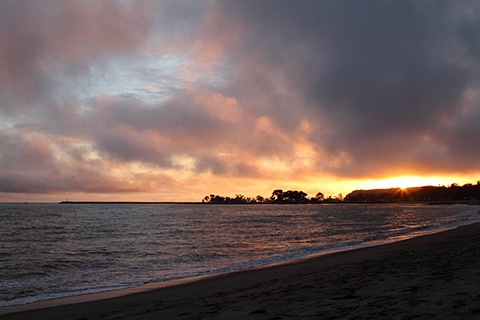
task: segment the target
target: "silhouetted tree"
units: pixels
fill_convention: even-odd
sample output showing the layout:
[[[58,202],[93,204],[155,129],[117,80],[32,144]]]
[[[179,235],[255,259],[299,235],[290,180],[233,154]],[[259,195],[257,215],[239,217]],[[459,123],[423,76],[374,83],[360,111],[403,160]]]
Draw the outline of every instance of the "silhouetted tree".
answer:
[[[283,202],[292,203],[304,203],[308,201],[306,198],[307,194],[305,192],[301,191],[295,191],[289,190],[283,193]]]
[[[319,203],[323,201],[324,199],[324,194],[322,192],[318,192],[315,196],[316,197],[312,197],[310,200],[311,203]]]
[[[272,195],[270,199],[275,202],[281,202],[283,199],[283,190],[279,189],[277,189],[272,192]]]

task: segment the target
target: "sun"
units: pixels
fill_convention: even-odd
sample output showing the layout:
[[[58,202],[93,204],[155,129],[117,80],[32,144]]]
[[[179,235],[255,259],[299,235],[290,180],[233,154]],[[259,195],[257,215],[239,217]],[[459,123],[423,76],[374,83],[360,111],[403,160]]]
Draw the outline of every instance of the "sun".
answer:
[[[415,176],[405,176],[403,177],[397,177],[380,180],[374,181],[371,183],[371,187],[376,189],[376,188],[380,189],[385,188],[400,188],[404,189],[410,187],[416,187],[430,185],[436,185],[436,178],[426,178]]]

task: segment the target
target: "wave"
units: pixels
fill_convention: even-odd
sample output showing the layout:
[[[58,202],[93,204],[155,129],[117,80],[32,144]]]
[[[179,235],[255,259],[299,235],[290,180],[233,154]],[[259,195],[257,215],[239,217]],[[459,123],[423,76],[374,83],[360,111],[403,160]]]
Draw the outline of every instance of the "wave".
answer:
[[[65,256],[55,258],[48,269],[50,273],[46,275],[40,271],[24,272],[22,277],[8,273],[8,278],[0,281],[3,292],[0,298],[0,307],[26,304],[34,302],[65,297],[105,292],[130,288],[150,283],[161,282],[264,266],[316,255],[320,255],[389,243],[458,227],[480,221],[479,207],[458,207],[454,210],[460,213],[420,222],[415,220],[391,227],[383,226],[372,231],[353,233],[341,240],[312,232],[319,239],[310,239],[293,234],[289,239],[294,244],[291,248],[275,242],[265,253],[257,253],[255,248],[249,248],[247,244],[212,241],[212,250],[204,252],[196,246],[180,252],[173,251],[176,247],[163,248],[160,255],[150,255],[142,261],[142,254],[132,255],[134,251],[119,250],[115,247],[110,247],[105,251],[82,251],[82,258],[87,253],[98,252],[94,256],[104,259],[79,268],[79,261],[70,258],[72,251],[64,251]],[[322,219],[322,223],[331,223],[332,212],[337,214],[337,219],[345,219],[341,214],[357,214],[354,207],[331,206],[325,209],[330,210],[323,219],[320,212],[306,212],[303,217],[297,212],[292,215],[287,206],[280,208],[288,211],[278,214],[279,207],[262,206],[261,209],[269,212],[253,212],[249,217],[244,211],[232,213],[227,218],[247,223],[242,232],[250,232],[252,228],[273,223],[279,228],[278,219],[283,218],[286,226],[296,219],[301,220],[312,216]],[[180,227],[181,221],[167,231],[193,236]],[[154,245],[162,241],[154,241],[144,237],[138,240],[139,246]],[[129,257],[123,264],[113,262],[111,256],[117,256],[122,254]],[[417,215],[425,207],[404,207]],[[0,258],[13,259],[14,255],[7,251],[2,251]],[[302,210],[324,210],[322,206],[305,206]],[[197,230],[200,224],[207,225],[207,221],[196,218],[194,225]],[[361,206],[358,214],[365,214],[366,206]],[[343,225],[354,226],[357,218]],[[385,206],[386,211],[400,208]],[[207,229],[201,229],[198,234],[204,235]],[[226,225],[219,222],[216,226],[220,228]],[[252,208],[239,207],[238,211]],[[222,223],[233,224],[229,219]],[[274,229],[271,234],[278,234],[278,230]],[[218,216],[212,216],[213,224]],[[228,206],[225,210],[232,210],[232,206]],[[135,234],[144,235],[141,230]],[[428,210],[437,210],[429,206]],[[248,251],[249,255],[241,255]],[[377,206],[369,209],[382,208]],[[219,205],[215,210],[221,210]],[[300,210],[297,206],[293,210]],[[263,218],[257,215],[263,214]]]

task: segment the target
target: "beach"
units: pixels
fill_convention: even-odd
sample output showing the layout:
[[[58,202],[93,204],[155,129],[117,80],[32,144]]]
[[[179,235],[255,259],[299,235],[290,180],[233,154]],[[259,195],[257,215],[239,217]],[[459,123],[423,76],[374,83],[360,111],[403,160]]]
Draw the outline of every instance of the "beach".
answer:
[[[298,260],[280,264],[204,277],[197,281],[106,299],[107,295],[100,295],[94,301],[79,303],[82,297],[70,298],[69,304],[0,315],[1,319],[203,319],[379,319],[472,319],[480,317],[480,226],[479,223],[442,232],[388,244]],[[20,311],[28,307],[20,306],[8,309],[3,308],[2,312]],[[41,302],[33,307],[42,307]]]

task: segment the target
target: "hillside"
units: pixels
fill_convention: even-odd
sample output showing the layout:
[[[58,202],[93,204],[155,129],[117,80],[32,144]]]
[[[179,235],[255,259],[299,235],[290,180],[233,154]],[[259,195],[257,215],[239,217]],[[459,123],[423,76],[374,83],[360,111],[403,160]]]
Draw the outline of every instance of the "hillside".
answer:
[[[406,188],[375,189],[369,190],[356,190],[348,194],[345,198],[344,202],[387,202],[410,201],[455,201],[476,200],[480,200],[480,181],[476,185],[468,184],[461,186],[454,184],[448,187],[442,186],[429,186]]]

